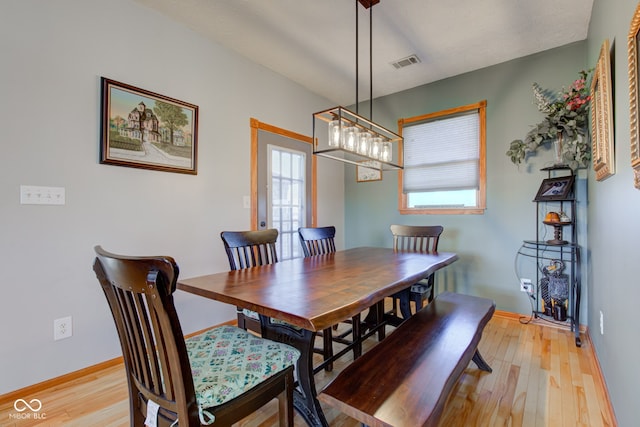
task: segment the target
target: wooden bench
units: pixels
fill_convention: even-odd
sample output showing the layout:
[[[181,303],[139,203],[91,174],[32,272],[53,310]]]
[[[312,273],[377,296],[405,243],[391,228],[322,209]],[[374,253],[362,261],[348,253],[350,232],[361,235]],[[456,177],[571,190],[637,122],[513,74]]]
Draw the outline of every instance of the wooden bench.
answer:
[[[489,299],[446,292],[439,295],[428,305],[403,323],[385,339],[345,368],[318,396],[319,400],[370,426],[405,426],[409,427],[437,425],[449,395],[465,368],[472,359],[480,369],[491,372],[491,368],[482,358],[477,349],[483,330],[495,311],[495,302]]]

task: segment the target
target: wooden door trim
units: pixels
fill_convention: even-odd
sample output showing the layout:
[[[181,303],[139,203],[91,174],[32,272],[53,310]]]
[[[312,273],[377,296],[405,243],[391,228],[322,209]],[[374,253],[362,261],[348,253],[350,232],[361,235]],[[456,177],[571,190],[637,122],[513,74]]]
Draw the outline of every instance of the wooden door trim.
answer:
[[[250,195],[251,199],[251,230],[258,230],[258,221],[257,217],[258,211],[258,176],[257,172],[258,162],[258,131],[261,130],[306,143],[313,144],[312,137],[307,136],[281,128],[262,122],[254,118],[250,118],[251,136],[251,156],[250,165],[251,169],[250,173],[251,185]],[[315,227],[317,223],[317,160],[315,156],[311,157],[311,192],[312,205],[311,220],[311,227]]]

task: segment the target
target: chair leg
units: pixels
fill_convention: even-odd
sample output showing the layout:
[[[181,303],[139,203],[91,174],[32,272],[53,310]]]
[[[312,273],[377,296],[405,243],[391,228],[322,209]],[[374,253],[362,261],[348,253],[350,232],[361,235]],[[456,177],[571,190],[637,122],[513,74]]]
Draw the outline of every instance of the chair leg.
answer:
[[[382,341],[386,336],[385,323],[384,325],[385,319],[385,314],[384,299],[375,305],[375,316],[376,320],[375,324],[378,329],[378,341]]]
[[[352,342],[356,344],[353,349],[354,360],[361,356],[362,352],[361,339],[362,334],[361,331],[361,316],[362,315],[358,314],[352,318]]]
[[[294,427],[294,416],[293,393],[294,384],[293,379],[293,373],[285,376],[285,390],[277,396],[278,403],[279,427]]]
[[[406,292],[402,292],[400,296],[400,311],[404,320],[409,319],[411,316],[410,297],[410,292],[407,290]]]
[[[246,324],[246,319],[241,308],[239,307],[237,307],[237,323],[238,327],[245,330],[247,329]]]
[[[435,278],[433,273],[429,278],[429,283],[430,287],[429,291],[428,300],[429,304],[434,299],[435,287]]]
[[[416,312],[421,309],[422,309],[423,305],[423,295],[421,294],[417,294],[417,293],[413,295],[413,300],[415,304],[416,308]]]

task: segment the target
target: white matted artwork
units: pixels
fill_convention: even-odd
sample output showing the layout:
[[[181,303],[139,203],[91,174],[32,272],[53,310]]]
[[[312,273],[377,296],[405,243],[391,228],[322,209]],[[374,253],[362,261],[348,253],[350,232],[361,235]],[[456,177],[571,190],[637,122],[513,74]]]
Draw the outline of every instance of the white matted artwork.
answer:
[[[361,182],[376,181],[382,180],[382,173],[380,169],[380,163],[376,161],[372,160],[368,160],[359,163],[361,164],[356,166],[356,174],[357,182]],[[371,167],[365,167],[367,166],[373,166]]]

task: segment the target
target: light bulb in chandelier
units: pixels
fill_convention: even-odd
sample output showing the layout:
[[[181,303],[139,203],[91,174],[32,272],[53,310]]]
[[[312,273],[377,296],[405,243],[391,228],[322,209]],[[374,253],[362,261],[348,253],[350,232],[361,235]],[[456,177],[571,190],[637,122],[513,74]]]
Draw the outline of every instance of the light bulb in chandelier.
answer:
[[[359,135],[358,145],[357,152],[362,155],[369,156],[371,137],[371,133],[366,131],[362,131]]]
[[[351,126],[344,128],[343,141],[344,145],[343,148],[349,151],[355,151],[358,143],[359,129],[355,126]]]
[[[371,139],[371,144],[369,157],[373,158],[374,159],[378,159],[380,158],[382,142],[382,138],[378,137],[375,137]]]
[[[328,129],[328,145],[331,147],[341,147],[342,126],[342,122],[339,118],[335,118],[335,119],[329,122]]]
[[[391,142],[387,141],[386,141],[382,143],[382,144],[380,156],[380,160],[384,161],[385,162],[390,162],[392,159],[392,147]]]

